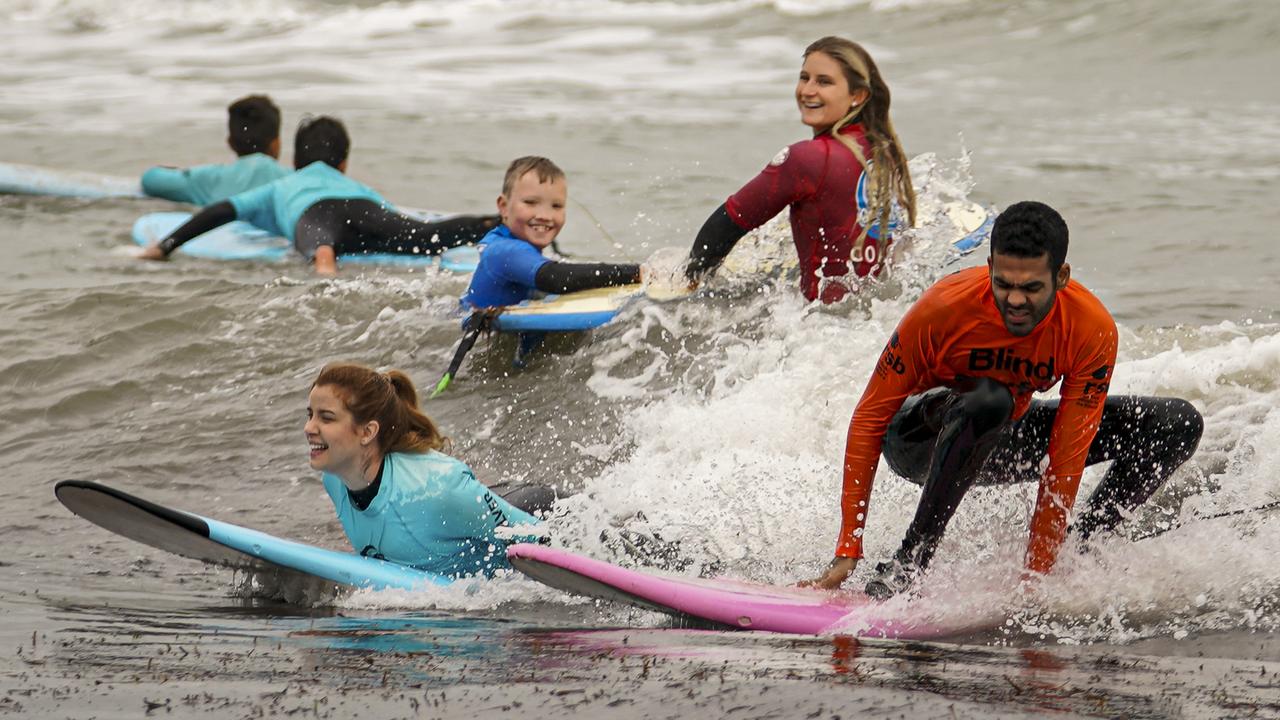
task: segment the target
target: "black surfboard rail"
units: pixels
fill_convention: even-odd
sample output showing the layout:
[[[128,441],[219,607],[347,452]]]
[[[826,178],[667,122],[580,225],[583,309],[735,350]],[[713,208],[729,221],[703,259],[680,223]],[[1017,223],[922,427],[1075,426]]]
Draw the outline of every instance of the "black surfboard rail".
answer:
[[[231,568],[260,570],[275,567],[262,560],[211,540],[208,525],[202,518],[186,512],[165,507],[122,491],[95,482],[80,480],[64,480],[55,485],[55,497],[73,513],[111,532],[164,551]]]

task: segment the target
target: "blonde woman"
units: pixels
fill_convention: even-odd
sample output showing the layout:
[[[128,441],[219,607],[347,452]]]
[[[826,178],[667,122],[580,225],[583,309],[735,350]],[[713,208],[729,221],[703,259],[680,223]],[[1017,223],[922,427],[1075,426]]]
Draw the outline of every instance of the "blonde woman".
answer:
[[[807,299],[830,303],[842,299],[852,288],[850,274],[860,278],[880,272],[900,209],[909,225],[915,222],[915,199],[905,155],[889,116],[890,92],[871,56],[859,44],[834,36],[819,39],[806,48],[795,93],[801,121],[813,130],[814,137],[782,149],[762,172],[735,193],[704,222],[691,251],[686,273],[693,284],[718,266],[740,238],[789,206],[791,227],[801,267],[801,291]]]

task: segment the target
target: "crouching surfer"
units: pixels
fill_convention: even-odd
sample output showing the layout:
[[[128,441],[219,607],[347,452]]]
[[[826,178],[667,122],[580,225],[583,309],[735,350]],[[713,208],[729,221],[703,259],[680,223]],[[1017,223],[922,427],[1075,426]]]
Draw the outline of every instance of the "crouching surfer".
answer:
[[[1145,502],[1196,450],[1203,430],[1202,415],[1188,402],[1175,398],[1107,396],[1119,343],[1116,326],[1102,302],[1070,276],[1067,224],[1055,210],[1039,202],[1020,202],[1003,211],[994,223],[988,265],[960,271],[937,282],[912,306],[890,338],[854,412],[845,449],[841,525],[835,557],[826,572],[809,584],[832,589],[845,581],[862,555],[862,538],[874,476],[881,451],[894,472],[924,487],[917,509],[897,553],[878,567],[865,592],[882,599],[906,589],[929,563],[958,504],[972,485],[1040,482],[1024,561],[1030,574],[1049,573],[1069,530],[1083,539],[1115,527],[1125,514]],[[1085,465],[1112,462],[1073,526],[1067,525]],[[1062,381],[1060,400],[1032,400],[1033,393],[1046,391]]]
[[[310,447],[310,467],[323,472],[322,480],[349,540],[356,552],[452,577],[490,575],[508,567],[505,549],[512,542],[537,542],[539,519],[530,513],[547,510],[556,497],[551,488],[523,487],[503,495],[479,482],[466,464],[442,452],[449,444],[434,422],[419,409],[416,388],[402,371],[379,372],[356,364],[331,364],[322,369],[311,388],[304,431]],[[513,533],[502,533],[498,528],[517,528]]]

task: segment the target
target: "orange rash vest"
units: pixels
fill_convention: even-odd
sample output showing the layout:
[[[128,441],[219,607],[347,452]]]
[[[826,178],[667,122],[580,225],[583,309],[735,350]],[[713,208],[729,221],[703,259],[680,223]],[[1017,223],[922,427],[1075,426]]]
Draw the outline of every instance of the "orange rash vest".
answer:
[[[842,522],[836,553],[837,557],[860,558],[868,503],[884,436],[890,421],[908,396],[939,386],[953,386],[957,378],[991,378],[1009,387],[1015,400],[1013,419],[1020,418],[1028,409],[1034,392],[1045,392],[1062,380],[1061,402],[1051,431],[1048,468],[1041,478],[1026,556],[1026,568],[1041,573],[1051,570],[1067,530],[1067,519],[1076,496],[1087,453],[1099,425],[1117,351],[1117,331],[1110,313],[1093,294],[1074,280],[1056,294],[1054,306],[1029,335],[1020,338],[1007,331],[993,295],[988,267],[980,266],[954,273],[931,286],[905,315],[883,351],[851,419],[846,448],[841,502]]]

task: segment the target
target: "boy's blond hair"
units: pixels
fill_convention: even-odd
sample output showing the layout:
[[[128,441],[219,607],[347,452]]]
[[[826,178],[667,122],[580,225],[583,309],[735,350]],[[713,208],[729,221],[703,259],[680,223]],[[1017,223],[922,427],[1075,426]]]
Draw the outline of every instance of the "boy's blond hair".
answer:
[[[536,172],[540,184],[566,178],[564,171],[548,158],[537,156],[524,156],[512,161],[505,174],[502,189],[502,195],[509,197],[516,181],[525,174],[532,171]]]

